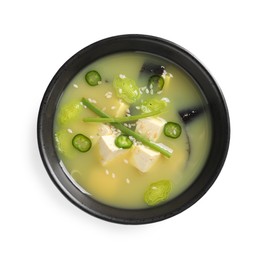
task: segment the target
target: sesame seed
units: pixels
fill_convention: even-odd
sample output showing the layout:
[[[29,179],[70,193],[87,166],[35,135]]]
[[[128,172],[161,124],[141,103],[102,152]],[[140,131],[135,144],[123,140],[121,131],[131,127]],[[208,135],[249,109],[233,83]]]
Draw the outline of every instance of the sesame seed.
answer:
[[[133,136],[129,136],[129,139],[134,143],[132,144],[137,145],[138,143],[138,142]]]
[[[160,100],[162,100],[168,103],[170,102],[169,98],[165,97],[164,97]]]
[[[111,106],[111,110],[114,110],[116,107],[115,106]]]
[[[127,177],[126,179],[126,183],[129,184],[130,182],[130,181]]]
[[[78,88],[78,85],[77,84],[73,84],[74,89],[75,88]]]
[[[112,173],[112,178],[114,179],[116,177],[115,173]]]
[[[107,175],[109,175],[109,172],[106,168],[105,173]]]
[[[119,87],[118,91],[121,95],[122,92],[122,89],[120,88]]]
[[[119,77],[122,79],[126,78],[126,76],[122,74],[119,74]]]
[[[105,93],[105,97],[108,99],[112,98],[112,92],[109,91]]]
[[[150,92],[151,95],[155,94],[154,93],[153,89],[151,89]]]
[[[89,102],[93,103],[97,103],[96,100],[89,98],[88,97]]]
[[[127,164],[128,164],[128,160],[126,159],[124,159],[124,163]]]
[[[67,130],[69,133],[73,133],[72,129],[68,128]]]
[[[149,90],[147,89],[145,90],[146,94],[149,94]]]

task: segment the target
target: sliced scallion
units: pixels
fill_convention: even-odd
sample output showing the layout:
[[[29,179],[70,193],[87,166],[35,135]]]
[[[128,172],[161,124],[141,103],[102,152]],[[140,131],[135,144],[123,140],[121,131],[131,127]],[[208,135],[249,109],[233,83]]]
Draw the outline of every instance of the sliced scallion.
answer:
[[[163,89],[164,85],[165,82],[163,77],[158,75],[154,75],[150,77],[148,82],[148,86],[151,90],[152,88],[154,92],[161,91]]]
[[[115,145],[119,148],[126,149],[130,148],[133,144],[133,143],[127,135],[122,134],[118,136],[117,136],[115,140]]]
[[[73,147],[77,149],[78,151],[83,152],[87,152],[91,147],[92,143],[90,139],[84,135],[82,134],[78,134],[73,137],[72,142]]]
[[[99,84],[100,81],[101,83],[101,77],[99,73],[97,71],[93,70],[91,71],[90,71],[85,75],[85,79],[87,83],[91,86],[95,86]]]
[[[175,139],[177,138],[181,135],[181,131],[182,131],[181,127],[178,123],[172,122],[167,122],[164,127],[164,134],[168,137]]]

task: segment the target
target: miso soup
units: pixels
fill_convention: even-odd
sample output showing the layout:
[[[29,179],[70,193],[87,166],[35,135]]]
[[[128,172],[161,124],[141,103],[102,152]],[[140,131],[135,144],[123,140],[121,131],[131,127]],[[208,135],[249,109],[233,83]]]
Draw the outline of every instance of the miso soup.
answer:
[[[199,174],[207,159],[211,143],[211,124],[210,113],[205,99],[194,80],[181,68],[167,60],[147,53],[135,52],[125,52],[107,56],[95,61],[80,71],[72,80],[66,88],[58,104],[54,124],[54,143],[63,168],[75,185],[85,193],[102,203],[116,207],[134,209],[152,207],[162,204],[177,196],[190,186]]]

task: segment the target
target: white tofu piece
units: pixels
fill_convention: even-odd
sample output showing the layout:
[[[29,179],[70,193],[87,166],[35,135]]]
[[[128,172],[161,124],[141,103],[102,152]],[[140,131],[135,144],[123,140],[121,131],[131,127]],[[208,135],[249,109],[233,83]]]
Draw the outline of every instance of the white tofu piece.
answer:
[[[160,156],[160,153],[152,150],[148,148],[143,145],[135,145],[135,146],[132,151],[132,156],[130,162],[130,163],[140,171],[143,173],[148,172],[155,163],[156,163]]]
[[[147,117],[149,118],[139,119],[137,122],[135,131],[140,134],[146,137],[150,140],[152,141],[156,141],[159,137],[161,133],[163,130],[164,125],[166,124],[166,120],[163,119],[159,117],[153,118],[155,117]]]
[[[129,108],[129,105],[121,100],[119,100],[119,102],[115,109],[116,111],[114,116],[116,117],[120,117],[124,116],[127,112]]]
[[[167,71],[164,76],[165,83],[164,84],[164,88],[166,89],[170,84],[171,78],[173,78],[173,75],[171,73],[167,73]]]
[[[113,132],[110,125],[102,124],[101,124],[98,129],[98,133],[100,136],[111,135],[113,134]]]
[[[120,155],[121,155],[127,152],[129,150],[127,149],[118,148],[115,144],[115,140],[116,136],[114,135],[104,135],[106,136],[101,136],[99,140],[99,151],[101,158],[102,164],[105,165],[112,160]]]

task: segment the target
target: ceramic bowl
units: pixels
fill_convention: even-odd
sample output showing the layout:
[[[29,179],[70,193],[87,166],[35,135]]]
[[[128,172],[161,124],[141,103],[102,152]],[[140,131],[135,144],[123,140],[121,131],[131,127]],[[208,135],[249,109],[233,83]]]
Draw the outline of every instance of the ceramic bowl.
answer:
[[[167,40],[153,36],[143,35],[122,35],[101,40],[86,47],[78,52],[73,56],[60,68],[51,81],[43,97],[40,108],[38,117],[37,134],[40,153],[45,167],[53,182],[64,195],[68,199],[74,204],[86,212],[97,217],[108,221],[125,224],[141,224],[150,223],[166,219],[184,211],[195,203],[207,192],[218,176],[222,168],[226,158],[229,144],[230,134],[230,128],[228,112],[225,100],[222,93],[217,85],[215,81],[205,67],[192,55],[188,51],[176,44]],[[68,84],[79,71],[94,61],[107,55],[127,51],[140,51],[160,56],[172,62],[185,70],[197,83],[207,100],[211,114],[212,122],[212,143],[208,158],[204,166],[199,175],[189,188],[172,200],[159,206],[143,209],[136,209],[132,210],[112,207],[99,202],[79,189],[65,172],[57,155],[53,140],[53,122],[57,104],[63,92]]]

